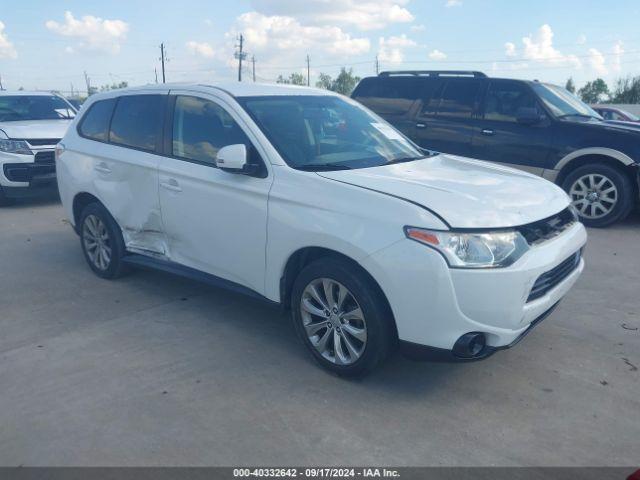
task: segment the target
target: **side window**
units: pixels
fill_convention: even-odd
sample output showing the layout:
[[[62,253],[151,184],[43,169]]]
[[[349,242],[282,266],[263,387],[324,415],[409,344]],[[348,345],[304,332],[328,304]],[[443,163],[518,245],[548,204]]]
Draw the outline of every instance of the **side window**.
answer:
[[[116,99],[108,99],[94,103],[83,117],[79,126],[79,133],[83,136],[91,139],[105,142],[108,141],[109,131],[109,125]]]
[[[163,123],[166,95],[132,95],[119,97],[112,120],[109,139],[111,143],[149,151],[155,151]]]
[[[224,109],[212,101],[192,96],[177,96],[173,119],[172,155],[182,158],[214,164],[216,155],[219,149],[225,146],[237,144],[244,144],[250,147],[251,143],[240,127]]]
[[[626,120],[623,116],[618,113],[614,111],[611,111],[610,114],[610,119],[615,120],[621,121],[625,121]]]
[[[455,80],[450,80],[447,82],[443,92],[436,112],[438,116],[458,118],[470,118],[473,112],[480,85],[479,81],[471,79],[459,79]]]
[[[492,82],[489,88],[486,96],[484,118],[488,120],[510,122],[517,122],[518,112],[519,108],[535,108],[542,114],[533,93],[522,84],[514,82]]]
[[[364,80],[354,93],[354,98],[378,114],[402,115],[408,112],[414,103],[420,96],[420,88],[422,82],[418,79],[407,77],[386,78],[382,77],[376,77]]]

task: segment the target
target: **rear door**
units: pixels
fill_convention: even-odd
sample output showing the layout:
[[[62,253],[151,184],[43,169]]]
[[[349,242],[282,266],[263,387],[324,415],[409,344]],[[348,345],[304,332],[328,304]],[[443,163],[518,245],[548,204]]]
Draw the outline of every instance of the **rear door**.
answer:
[[[415,110],[416,105],[421,97],[421,86],[425,80],[414,76],[399,76],[395,77],[379,76],[364,78],[354,91],[352,97],[382,117],[406,135],[410,137],[413,133]]]
[[[438,78],[431,81],[423,93],[424,98],[421,109],[415,119],[414,132],[413,138],[421,147],[441,152],[466,156],[470,155],[472,138],[477,124],[476,112],[478,107],[482,84],[482,80],[474,78]]]
[[[475,158],[497,162],[525,170],[537,174],[542,174],[549,154],[552,138],[551,122],[531,88],[526,83],[512,80],[491,80],[482,107],[481,120],[476,127],[471,155]],[[539,123],[531,124],[518,123],[518,110],[523,109],[536,109],[540,117]]]
[[[90,141],[84,144],[84,151],[78,163],[92,174],[93,184],[92,189],[114,217],[122,230],[125,243],[128,250],[141,253],[164,256],[166,252],[166,243],[162,227],[158,199],[158,170],[159,154],[162,143],[162,128],[167,96],[154,91],[121,96],[96,102],[82,119],[79,128],[80,135]]]

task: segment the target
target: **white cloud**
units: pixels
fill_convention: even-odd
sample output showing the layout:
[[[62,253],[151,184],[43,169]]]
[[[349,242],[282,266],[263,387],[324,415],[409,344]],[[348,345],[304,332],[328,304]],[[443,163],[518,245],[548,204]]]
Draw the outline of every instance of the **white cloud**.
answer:
[[[436,49],[434,49],[428,55],[430,59],[435,60],[443,60],[447,58],[446,54]]]
[[[63,36],[74,38],[78,40],[78,49],[92,51],[104,52],[114,54],[118,53],[129,29],[129,25],[125,22],[121,20],[112,20],[86,15],[80,19],[76,19],[70,11],[64,13],[64,23],[59,23],[53,20],[48,20],[45,24],[50,31]]]
[[[208,58],[214,58],[216,55],[214,48],[209,44],[205,42],[188,41],[186,44],[187,49],[191,54]]]
[[[553,47],[553,32],[551,28],[548,24],[543,24],[536,34],[522,38],[522,42],[524,46],[522,57],[526,60],[534,61],[545,64],[561,66],[570,66],[576,68],[581,68],[581,61],[574,55],[566,55]]]
[[[505,55],[508,57],[515,57],[517,54],[516,48],[515,44],[511,43],[512,42],[509,42],[505,43]]]
[[[618,42],[613,46],[612,68],[616,73],[620,73],[621,69],[621,58],[624,53],[624,50],[622,42]]]
[[[0,20],[0,59],[5,58],[9,58],[13,59],[17,58],[17,52],[13,44],[9,40],[7,35],[4,31],[6,25]]]
[[[408,23],[414,20],[413,14],[405,7],[409,0],[307,0],[303,1],[297,0],[254,0],[250,3],[260,13],[270,16],[286,16],[295,18],[304,23],[320,25],[348,25],[363,30],[381,29],[392,23]]]
[[[605,58],[601,52],[594,48],[590,48],[588,52],[589,54],[588,60],[591,67],[597,74],[601,75],[605,75],[609,72],[605,64]]]
[[[286,16],[268,16],[255,12],[249,12],[239,16],[233,29],[227,34],[227,38],[235,41],[237,34],[243,32],[246,51],[253,53],[263,53],[262,57],[267,56],[275,56],[284,53],[290,58],[292,52],[320,52],[345,57],[367,53],[370,49],[370,42],[368,38],[360,38],[352,36],[336,26],[311,26],[303,25],[294,18]]]
[[[404,34],[400,36],[392,36],[387,38],[381,37],[379,39],[379,50],[378,57],[381,62],[396,63],[401,63],[404,59],[404,49],[417,46],[416,42],[410,39]]]
[[[453,7],[457,7],[462,5],[462,1],[460,0],[447,0],[445,7],[449,8]]]

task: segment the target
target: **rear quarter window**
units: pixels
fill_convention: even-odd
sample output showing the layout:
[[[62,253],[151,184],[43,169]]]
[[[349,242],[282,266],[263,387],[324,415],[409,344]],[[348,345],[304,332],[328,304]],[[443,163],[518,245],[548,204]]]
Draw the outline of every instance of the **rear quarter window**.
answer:
[[[377,113],[383,115],[404,115],[410,110],[416,100],[421,97],[421,87],[422,83],[420,79],[408,77],[397,77],[393,78],[377,77],[372,77],[363,80],[353,94],[353,98],[372,110]]]
[[[83,117],[79,126],[79,133],[84,137],[95,140],[104,142],[108,141],[109,131],[109,126],[116,101],[116,99],[108,99],[95,102]]]

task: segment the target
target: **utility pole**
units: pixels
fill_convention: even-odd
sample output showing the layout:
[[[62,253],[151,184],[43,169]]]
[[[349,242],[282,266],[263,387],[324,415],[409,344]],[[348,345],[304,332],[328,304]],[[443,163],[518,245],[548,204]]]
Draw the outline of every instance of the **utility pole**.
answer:
[[[241,33],[238,38],[239,42],[237,46],[238,50],[234,55],[238,60],[238,81],[241,82],[242,80],[242,62],[246,57],[247,54],[243,51],[243,47],[244,39]]]
[[[84,71],[84,75],[86,84],[87,91],[87,95],[88,97],[91,93],[91,90],[90,77],[88,76],[86,71]]]
[[[165,68],[165,53],[164,42],[160,44],[161,55],[162,75],[162,84],[166,83]]]
[[[155,81],[156,84],[158,84],[158,75],[157,68],[154,67]]]
[[[380,74],[379,73],[379,62],[378,55],[376,55],[375,60],[375,65],[376,75]]]
[[[253,82],[257,81],[256,80],[255,65],[255,56],[252,55],[251,62],[252,60],[252,70]]]
[[[306,58],[307,68],[307,86],[310,86],[310,58],[308,54],[307,54]]]
[[[4,89],[2,82],[2,78],[0,74],[0,91],[3,91]]]

